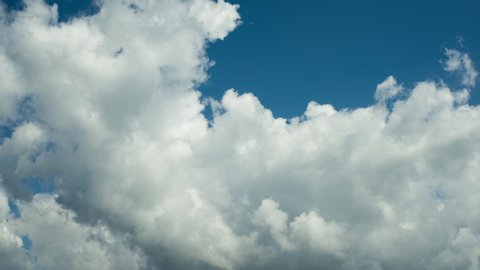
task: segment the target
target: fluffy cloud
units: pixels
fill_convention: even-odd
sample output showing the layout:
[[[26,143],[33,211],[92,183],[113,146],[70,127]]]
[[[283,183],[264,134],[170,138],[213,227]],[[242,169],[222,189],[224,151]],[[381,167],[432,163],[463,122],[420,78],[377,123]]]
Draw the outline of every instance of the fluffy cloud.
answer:
[[[253,224],[267,227],[269,232],[273,239],[280,248],[287,251],[299,249],[303,246],[308,250],[312,250],[320,254],[324,253],[342,256],[341,253],[346,243],[344,237],[344,231],[342,227],[334,222],[328,223],[315,211],[311,211],[307,213],[303,213],[296,217],[292,222],[288,223],[288,214],[279,209],[279,204],[270,199],[265,199],[254,213]]]
[[[100,223],[95,226],[81,225],[75,222],[75,214],[60,207],[55,201],[55,196],[43,195],[36,195],[31,202],[20,204],[21,218],[15,221],[15,230],[19,235],[24,235],[33,240],[32,245],[28,253],[33,259],[33,263],[47,269],[55,270],[60,269],[138,269],[143,261],[135,250],[130,249],[124,244],[123,237],[119,235],[115,235]]]
[[[379,84],[375,96],[377,103],[365,108],[338,110],[327,104],[309,103],[304,115],[290,119],[275,118],[254,95],[228,90],[220,101],[210,101],[215,112],[211,123],[201,114],[205,107],[195,87],[206,79],[206,70],[210,64],[205,54],[206,44],[225,37],[238,23],[237,6],[221,1],[200,0],[136,1],[102,0],[99,13],[58,23],[57,8],[36,0],[28,0],[25,10],[10,14],[0,12],[0,125],[3,129],[0,150],[2,187],[0,193],[0,268],[13,269],[400,269],[478,269],[480,225],[478,172],[480,168],[480,108],[468,104],[468,90],[454,91],[444,84],[428,81],[418,83],[411,89],[404,89],[392,76]],[[446,69],[473,75],[471,60],[447,51]],[[20,216],[11,212],[12,201],[19,206]],[[405,91],[404,99],[395,98],[400,91]],[[474,86],[469,78],[465,86]],[[31,241],[30,247],[22,239]]]

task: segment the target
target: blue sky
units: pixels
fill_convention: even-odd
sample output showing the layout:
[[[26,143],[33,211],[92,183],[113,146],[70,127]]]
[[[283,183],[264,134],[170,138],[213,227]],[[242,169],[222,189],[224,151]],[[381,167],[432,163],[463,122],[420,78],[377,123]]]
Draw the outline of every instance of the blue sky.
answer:
[[[426,79],[438,80],[444,74],[439,61],[443,55],[445,47],[461,48],[470,54],[474,62],[480,58],[480,36],[478,32],[480,3],[476,1],[332,1],[308,1],[239,0],[241,15],[244,23],[224,41],[213,44],[208,54],[217,63],[210,71],[211,79],[202,89],[219,97],[225,88],[233,87],[242,92],[252,90],[275,115],[283,116],[300,115],[309,101],[314,100],[320,103],[329,103],[337,107],[358,107],[372,104],[376,85],[389,75],[395,75],[399,81],[407,84]],[[473,91],[472,102],[478,103],[480,95]]]
[[[241,5],[239,10],[243,24],[224,40],[209,45],[207,54],[216,64],[209,71],[210,78],[200,89],[204,95],[219,99],[227,89],[234,88],[241,93],[252,92],[277,116],[290,117],[302,114],[310,100],[333,105],[337,108],[354,108],[372,105],[376,85],[389,75],[395,75],[398,81],[407,86],[422,80],[443,80],[455,87],[459,79],[454,76],[446,76],[439,62],[443,57],[445,48],[455,48],[468,53],[474,62],[480,61],[480,37],[478,33],[480,2],[467,0],[455,1],[351,1],[315,1],[311,0],[289,1],[260,0],[237,0],[231,2]],[[48,0],[49,4],[58,2],[61,20],[66,20],[73,15],[96,11],[90,1]],[[470,103],[477,105],[480,101],[478,91],[472,91]],[[18,5],[18,0],[6,0],[10,6]]]

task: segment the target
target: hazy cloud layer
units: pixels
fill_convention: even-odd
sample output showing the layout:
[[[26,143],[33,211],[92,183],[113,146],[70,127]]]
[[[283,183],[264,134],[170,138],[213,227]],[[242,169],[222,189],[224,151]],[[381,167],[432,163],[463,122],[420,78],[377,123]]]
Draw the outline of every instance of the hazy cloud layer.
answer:
[[[239,22],[237,7],[221,0],[101,1],[100,13],[87,17],[75,18],[66,23],[58,23],[57,8],[36,0],[28,0],[26,10],[14,13],[0,12],[0,180],[0,269],[398,269],[478,269],[480,252],[480,107],[468,105],[469,87],[474,87],[477,74],[468,55],[454,50],[446,50],[445,70],[460,73],[465,89],[455,90],[440,82],[424,81],[407,90],[391,76],[377,86],[374,105],[365,108],[338,110],[327,104],[309,103],[304,115],[290,119],[274,118],[253,94],[241,94],[229,89],[221,100],[208,102],[214,110],[214,119],[209,123],[202,113],[206,104],[195,87],[206,79],[206,70],[210,64],[205,52],[206,43],[225,38]]]

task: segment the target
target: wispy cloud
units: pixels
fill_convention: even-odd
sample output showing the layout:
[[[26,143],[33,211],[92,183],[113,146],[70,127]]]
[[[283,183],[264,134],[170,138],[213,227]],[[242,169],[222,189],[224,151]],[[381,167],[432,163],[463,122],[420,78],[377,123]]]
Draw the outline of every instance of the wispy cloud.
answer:
[[[461,81],[464,86],[469,87],[475,87],[477,78],[478,77],[478,73],[475,69],[472,61],[468,54],[460,52],[456,50],[445,48],[445,54],[447,58],[443,63],[444,65],[444,69],[449,72],[457,72],[461,75],[462,79]]]

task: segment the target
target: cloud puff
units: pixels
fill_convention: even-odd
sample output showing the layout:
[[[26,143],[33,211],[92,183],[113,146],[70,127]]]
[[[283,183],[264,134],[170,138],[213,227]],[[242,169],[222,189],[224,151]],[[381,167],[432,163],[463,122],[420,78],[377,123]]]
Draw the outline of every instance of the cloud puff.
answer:
[[[445,54],[447,58],[443,63],[444,65],[444,69],[449,72],[457,72],[461,74],[462,78],[462,85],[469,87],[475,87],[477,78],[478,77],[478,73],[475,69],[472,61],[468,54],[459,52],[457,50],[445,48]]]
[[[392,76],[389,76],[385,81],[377,85],[377,88],[375,94],[375,99],[379,102],[384,102],[392,98],[398,94],[403,90],[403,87],[397,83],[396,79]]]
[[[253,220],[253,224],[266,227],[276,244],[283,250],[289,251],[298,249],[302,247],[320,254],[324,253],[336,255],[340,256],[346,242],[343,228],[334,222],[327,222],[315,211],[310,211],[307,213],[303,213],[298,216],[291,222],[289,223],[288,214],[279,209],[279,204],[271,199],[265,199],[254,213]]]
[[[429,81],[419,82],[411,89],[404,89],[392,76],[379,84],[375,95],[377,104],[364,108],[338,110],[328,104],[309,103],[304,115],[290,119],[276,118],[252,93],[242,94],[228,89],[220,101],[210,101],[215,109],[214,119],[209,123],[202,113],[205,108],[195,87],[205,80],[209,61],[205,54],[206,43],[225,37],[238,23],[237,6],[221,1],[200,0],[178,1],[122,1],[104,0],[98,13],[58,24],[56,7],[37,0],[29,0],[25,10],[12,14],[1,13],[0,44],[0,122],[2,138],[0,146],[0,173],[2,181],[0,192],[0,268],[15,269],[425,269],[478,268],[479,230],[480,111],[479,106],[468,105],[468,92],[454,91],[444,84]],[[450,70],[467,69],[466,58],[452,53]],[[400,91],[405,91],[405,98],[395,98]],[[13,203],[19,207],[19,215],[14,214]],[[458,67],[453,59],[461,59]]]

